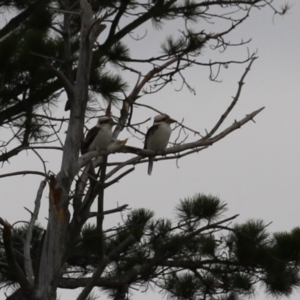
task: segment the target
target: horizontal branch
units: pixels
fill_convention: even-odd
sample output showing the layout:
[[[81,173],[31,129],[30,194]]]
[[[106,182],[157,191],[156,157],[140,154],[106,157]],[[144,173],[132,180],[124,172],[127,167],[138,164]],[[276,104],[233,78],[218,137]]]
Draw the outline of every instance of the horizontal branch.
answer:
[[[23,176],[31,174],[34,175],[39,175],[44,177],[48,179],[49,179],[49,176],[46,174],[42,172],[36,171],[20,171],[16,172],[8,173],[0,175],[0,178],[9,177],[14,176],[23,175]]]
[[[259,113],[264,109],[264,107],[255,111],[248,115],[240,121],[236,121],[230,126],[219,134],[209,139],[201,139],[197,141],[176,146],[168,148],[162,152],[157,152],[149,150],[144,149],[140,149],[126,146],[118,152],[125,153],[134,153],[143,156],[148,156],[160,154],[163,155],[178,153],[184,151],[195,148],[214,145],[213,144],[222,139],[232,132],[240,128],[245,124],[250,121]]]
[[[89,278],[61,278],[59,281],[58,286],[59,288],[66,289],[76,289],[80,287],[85,287],[91,279]],[[111,279],[112,278],[99,278],[97,282],[97,286],[104,286],[109,288],[113,288],[122,287],[123,283],[116,280],[113,283]]]
[[[262,111],[265,108],[263,107],[255,111],[254,111],[239,121],[236,121],[230,126],[217,135],[208,139],[203,138],[194,142],[174,146],[167,149],[163,151],[155,151],[128,146],[123,146],[112,144],[109,147],[108,151],[92,151],[85,154],[79,158],[79,164],[80,168],[87,164],[87,162],[96,157],[100,155],[105,155],[117,153],[130,153],[135,154],[139,156],[131,159],[125,162],[125,165],[138,163],[137,162],[144,156],[165,155],[179,153],[188,150],[196,148],[200,148],[210,146],[222,139],[232,132],[240,128],[245,124],[254,119],[254,117]],[[118,166],[119,169],[124,166]]]
[[[12,157],[17,155],[21,152],[25,150],[58,150],[62,151],[63,149],[62,147],[58,147],[36,146],[27,146],[25,147],[21,145],[7,152],[2,153],[0,156],[0,162],[5,162],[9,160]]]
[[[114,214],[112,213],[120,212],[124,210],[128,207],[128,204],[124,204],[126,205],[123,205],[114,209],[104,211],[103,214],[103,215]],[[99,214],[96,212],[90,212],[89,217],[89,218],[94,217],[95,217]]]

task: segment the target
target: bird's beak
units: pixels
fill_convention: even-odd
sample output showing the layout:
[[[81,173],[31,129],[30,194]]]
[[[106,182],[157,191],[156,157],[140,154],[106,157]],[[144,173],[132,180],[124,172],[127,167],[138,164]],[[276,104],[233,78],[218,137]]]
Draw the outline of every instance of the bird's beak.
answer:
[[[168,121],[168,123],[172,124],[170,123],[175,123],[177,121],[171,118],[169,118]]]
[[[120,145],[125,145],[127,143],[128,139],[127,137],[126,139],[122,140],[117,140],[117,143]]]

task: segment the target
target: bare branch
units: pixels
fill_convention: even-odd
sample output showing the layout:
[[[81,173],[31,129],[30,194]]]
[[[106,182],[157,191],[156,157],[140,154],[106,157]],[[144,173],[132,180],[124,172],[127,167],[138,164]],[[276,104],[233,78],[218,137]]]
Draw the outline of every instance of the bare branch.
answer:
[[[254,111],[239,121],[236,121],[230,126],[217,135],[208,139],[203,138],[194,142],[184,144],[168,148],[164,151],[160,152],[155,152],[155,151],[128,146],[124,146],[115,151],[112,147],[109,151],[104,152],[104,151],[100,153],[105,154],[110,154],[119,152],[120,153],[132,153],[141,156],[138,160],[136,157],[131,160],[126,161],[124,165],[132,164],[136,162],[144,156],[164,155],[173,153],[177,153],[185,151],[191,149],[199,147],[211,146],[212,145],[226,136],[232,132],[240,128],[245,124],[253,120],[255,116],[261,112],[265,108],[263,107],[255,111]],[[80,157],[79,164],[82,165],[82,161]],[[96,152],[97,151],[92,151],[89,153]],[[121,168],[123,166],[118,166]]]
[[[34,150],[36,149],[30,148],[36,155],[40,160],[41,161],[43,165],[45,175],[47,172],[47,170],[45,162],[42,157],[38,152],[39,151]]]
[[[124,177],[136,169],[134,167],[130,169],[121,174],[117,177],[111,181],[106,183],[105,184],[105,188],[106,188],[114,184],[115,183],[119,182],[120,179]]]
[[[9,158],[10,158],[17,155],[22,151],[24,150],[35,149],[55,150],[63,150],[63,148],[61,147],[56,147],[50,146],[52,147],[42,146],[36,146],[24,147],[21,145],[7,152],[2,153],[0,156],[0,163],[1,161],[4,162],[9,160]]]
[[[176,156],[168,159],[173,159],[185,156],[185,154],[178,154],[185,151],[195,149],[195,151],[190,151],[190,154],[203,150],[217,142],[232,132],[240,128],[245,124],[252,120],[253,121],[254,117],[264,109],[264,107],[254,111],[248,115],[240,121],[236,121],[230,126],[219,134],[213,137],[207,139],[203,138],[194,142],[178,145],[168,148],[164,151],[160,152],[128,146],[124,146],[116,148],[112,144],[108,151],[101,151],[100,154],[101,155],[116,153],[129,153],[136,154],[137,156],[117,165],[113,170],[106,174],[106,179],[110,178],[113,175],[121,169],[128,165],[133,165],[138,164],[143,157],[150,156],[159,155],[176,154]],[[79,166],[83,167],[86,163],[86,157],[89,157],[91,159],[99,155],[99,151],[92,151],[85,154],[79,158]],[[168,158],[156,158],[156,160],[163,160]]]
[[[24,175],[22,176],[30,174],[35,175],[39,175],[47,178],[48,180],[49,178],[50,177],[46,174],[42,172],[36,171],[17,171],[19,172],[15,172],[3,174],[0,175],[0,178],[8,177],[13,176]]]
[[[17,154],[23,150],[23,146],[21,145],[7,152],[2,153],[0,156],[0,161],[4,162],[10,160],[8,159],[14,156],[19,155]]]
[[[244,82],[244,80],[246,76],[250,70],[252,63],[258,58],[254,56],[251,59],[249,64],[242,76],[238,84],[238,88],[237,92],[230,105],[221,117],[220,119],[210,132],[203,138],[206,139],[207,139],[211,137],[218,129],[224,121],[234,107],[238,101],[241,93]]]
[[[98,204],[97,211],[98,213],[96,218],[97,226],[97,234],[99,245],[99,251],[98,249],[99,255],[99,260],[101,265],[104,258],[104,252],[103,233],[103,229],[104,213],[103,215],[104,207],[104,201],[105,181],[105,177],[107,166],[107,155],[103,156],[103,160],[101,164],[99,185],[98,197],[97,206]]]
[[[112,213],[120,212],[124,210],[128,207],[128,204],[127,204],[120,206],[114,209],[108,210],[103,212],[103,215],[114,214]],[[96,212],[90,212],[89,217],[89,218],[94,217],[95,217],[99,214]]]
[[[32,234],[35,223],[38,217],[42,195],[48,179],[44,179],[40,184],[39,189],[38,189],[35,201],[35,207],[33,213],[31,213],[31,217],[30,221],[28,225],[26,236],[26,240],[24,244],[24,265],[27,276],[28,281],[32,284],[34,283],[34,273],[32,265],[31,256],[30,246],[31,244]]]
[[[46,61],[46,65],[55,73],[57,77],[62,83],[67,93],[69,98],[73,98],[74,96],[74,87],[69,80],[64,74],[64,73],[55,68],[47,59]]]
[[[139,157],[135,157],[128,160],[122,163],[121,163],[108,173],[106,175],[106,179],[110,178],[112,176],[117,172],[124,167],[128,165],[134,165],[138,163],[142,158],[141,156],[137,156]]]

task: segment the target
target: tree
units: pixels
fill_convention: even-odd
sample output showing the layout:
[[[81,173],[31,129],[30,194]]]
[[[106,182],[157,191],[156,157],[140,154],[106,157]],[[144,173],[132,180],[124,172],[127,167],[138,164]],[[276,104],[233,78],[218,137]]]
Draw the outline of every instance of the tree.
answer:
[[[250,220],[244,224],[229,226],[237,215],[228,218],[220,217],[226,210],[226,204],[216,197],[209,195],[198,194],[192,197],[182,200],[176,207],[177,222],[166,219],[154,219],[152,211],[142,209],[132,210],[126,217],[123,224],[107,230],[102,241],[97,238],[97,226],[92,224],[85,225],[77,237],[65,263],[69,274],[59,279],[58,286],[65,289],[83,288],[77,299],[86,299],[94,285],[100,287],[113,299],[127,299],[129,288],[142,287],[146,290],[151,285],[157,287],[172,299],[237,299],[254,294],[256,283],[264,284],[266,292],[276,296],[289,295],[295,287],[299,287],[300,238],[300,227],[288,232],[269,234],[266,230],[267,225],[261,220]],[[16,261],[24,270],[26,265],[20,253],[24,252],[22,241],[27,239],[29,225],[18,227],[12,233],[8,224],[1,220],[4,227],[3,234],[4,247],[6,243],[7,235],[11,234],[10,241],[17,254]],[[32,242],[31,257],[35,269],[39,256],[39,247],[45,233],[43,228],[35,226],[32,231]],[[1,272],[2,284],[15,284],[18,280],[10,268],[3,268]],[[99,264],[99,243],[103,245],[107,255]],[[2,265],[7,266],[7,260],[3,250],[0,260]],[[114,212],[106,210],[106,214]],[[93,275],[89,278],[85,275]]]
[[[57,287],[72,288],[86,286],[78,299],[85,299],[95,285],[110,289],[114,297],[124,298],[124,288],[138,282],[140,274],[146,280],[157,274],[155,270],[158,266],[155,249],[138,270],[130,261],[116,261],[119,257],[131,249],[141,258],[145,253],[137,251],[147,230],[152,230],[154,239],[157,234],[170,235],[169,247],[177,241],[182,246],[187,236],[192,237],[203,229],[197,221],[184,220],[190,227],[181,232],[181,225],[174,230],[168,222],[159,221],[152,229],[148,227],[152,216],[150,212],[140,211],[130,214],[124,228],[107,238],[103,228],[105,190],[133,171],[135,165],[148,161],[147,157],[157,155],[156,160],[177,159],[205,149],[253,119],[263,108],[257,110],[219,132],[222,124],[239,100],[245,78],[256,58],[255,54],[250,54],[243,60],[234,60],[201,62],[200,55],[205,47],[225,51],[232,46],[242,46],[249,42],[230,43],[226,38],[234,29],[247,19],[252,9],[271,8],[276,13],[284,14],[288,6],[277,11],[268,0],[235,1],[113,1],[61,1],[1,1],[2,8],[12,7],[17,14],[0,30],[1,44],[1,56],[0,124],[2,128],[12,132],[12,136],[2,142],[0,159],[3,163],[10,161],[22,151],[33,151],[43,162],[45,172],[24,170],[0,176],[4,177],[23,174],[37,174],[45,177],[38,191],[35,208],[27,227],[20,229],[20,235],[26,236],[24,243],[24,266],[16,255],[13,228],[8,222],[1,219],[5,257],[9,273],[3,280],[19,284],[19,288],[9,299],[55,299]],[[147,95],[157,93],[175,80],[181,80],[183,86],[194,92],[184,77],[189,66],[206,66],[210,68],[210,79],[217,81],[222,66],[244,63],[248,65],[240,79],[236,94],[231,103],[210,131],[203,136],[198,132],[185,126],[182,122],[177,122],[178,137],[173,146],[160,153],[124,145],[126,141],[118,141],[119,133],[126,130],[136,136],[144,138],[144,121],[133,122],[138,117],[137,106],[160,112],[150,105],[143,104],[138,101]],[[91,151],[81,156],[79,154],[86,119],[100,114],[112,115],[118,123],[113,134],[114,141],[106,152]],[[134,47],[129,47],[128,37],[141,43],[147,39],[147,35],[140,37],[137,30],[150,21],[156,29],[163,28],[165,22],[179,21],[180,30],[175,34],[167,36],[159,51],[152,49],[150,55],[140,58],[134,54]],[[74,248],[85,234],[87,229],[93,235],[96,231],[97,250],[92,262],[83,260],[80,265],[72,264],[72,258]],[[41,197],[48,181],[49,188],[49,214],[47,228],[43,231],[35,226]],[[62,151],[62,163],[59,172],[47,171],[40,149],[57,150]],[[65,111],[69,111],[69,118],[61,118],[53,114],[53,108],[59,97],[66,97]],[[222,29],[213,34],[209,26],[203,26],[200,31],[194,24],[197,20],[208,21],[221,21]],[[64,278],[78,268],[83,276],[91,272],[84,269],[92,263],[93,279]],[[132,158],[119,162],[108,161],[112,153],[134,154]],[[164,287],[178,297],[187,297],[172,291],[170,287],[181,280],[175,273],[168,279],[172,285]],[[136,83],[132,88],[124,78],[132,73],[136,75]],[[186,143],[186,131],[198,135],[197,139]],[[84,225],[92,218],[97,219],[95,228]],[[155,240],[151,240],[151,233],[145,244],[155,248]],[[176,252],[166,251],[167,257],[175,257],[183,248]],[[91,212],[91,205],[97,201],[97,212]],[[208,227],[209,236],[218,229]],[[65,140],[61,142],[63,130],[67,130]],[[156,233],[155,228],[160,224],[164,227]],[[115,211],[122,211],[126,206],[121,206]],[[187,283],[191,281],[188,272],[186,277]],[[36,248],[30,245],[34,242],[38,244]],[[289,288],[295,283],[289,282]]]

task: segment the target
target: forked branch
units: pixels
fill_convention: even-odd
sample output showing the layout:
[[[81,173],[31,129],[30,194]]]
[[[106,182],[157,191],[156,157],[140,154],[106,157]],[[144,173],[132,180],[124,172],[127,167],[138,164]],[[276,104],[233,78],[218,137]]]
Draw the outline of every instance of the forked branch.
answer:
[[[250,70],[251,67],[253,63],[257,58],[258,57],[253,56],[250,61],[250,62],[238,83],[238,89],[236,94],[231,103],[224,113],[222,115],[219,120],[216,124],[211,130],[204,138],[205,139],[207,139],[211,137],[219,128],[232,110],[238,101],[241,94],[242,88],[244,84],[244,80]]]

